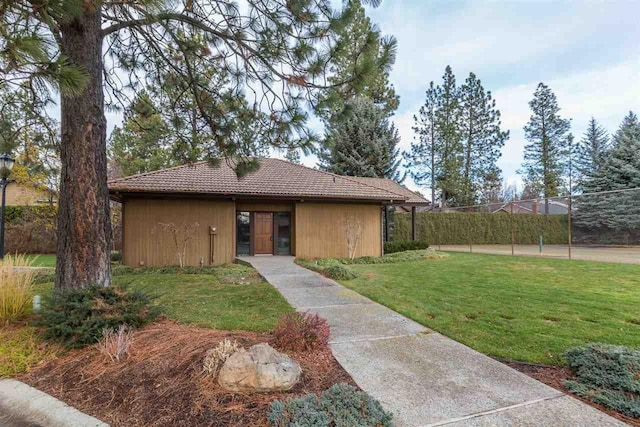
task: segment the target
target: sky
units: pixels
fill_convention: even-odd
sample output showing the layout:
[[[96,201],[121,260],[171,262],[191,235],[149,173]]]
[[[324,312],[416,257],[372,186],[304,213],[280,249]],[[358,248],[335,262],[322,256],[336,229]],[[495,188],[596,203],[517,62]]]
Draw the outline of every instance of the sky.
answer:
[[[572,118],[572,133],[580,140],[592,115],[611,133],[615,132],[623,118],[631,110],[640,112],[640,1],[541,1],[383,0],[377,9],[368,8],[368,14],[383,33],[395,36],[398,41],[398,54],[390,79],[400,97],[400,106],[393,119],[401,137],[401,149],[407,149],[413,140],[413,116],[419,109],[430,81],[439,83],[447,65],[451,65],[460,85],[472,71],[481,80],[485,89],[491,91],[501,112],[503,128],[510,130],[510,138],[506,143],[498,164],[508,182],[520,182],[516,172],[522,163],[525,143],[523,128],[530,116],[528,104],[539,81],[547,84],[556,94],[563,118]],[[404,183],[410,188],[423,191],[408,178]],[[304,159],[305,164],[314,165],[316,160],[312,157]]]

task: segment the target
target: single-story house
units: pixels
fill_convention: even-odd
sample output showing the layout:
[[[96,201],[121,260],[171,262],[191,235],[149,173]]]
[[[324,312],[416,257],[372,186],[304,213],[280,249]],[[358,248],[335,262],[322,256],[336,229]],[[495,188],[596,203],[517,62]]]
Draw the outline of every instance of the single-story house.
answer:
[[[425,205],[429,202],[392,181],[341,176],[278,159],[262,158],[258,169],[242,177],[236,176],[232,159],[224,159],[216,167],[205,161],[113,180],[109,182],[110,197],[122,204],[123,263],[131,266],[150,265],[171,265],[177,263],[177,253],[184,251],[185,265],[215,265],[230,262],[240,255],[293,255],[304,258],[348,257],[347,225],[360,230],[354,256],[378,256],[383,254],[383,216],[390,205]]]

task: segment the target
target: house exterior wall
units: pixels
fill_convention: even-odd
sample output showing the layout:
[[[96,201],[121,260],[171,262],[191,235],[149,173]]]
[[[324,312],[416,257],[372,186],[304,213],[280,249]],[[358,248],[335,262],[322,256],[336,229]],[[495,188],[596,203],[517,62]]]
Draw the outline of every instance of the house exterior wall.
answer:
[[[6,206],[36,205],[48,200],[49,196],[46,192],[13,182],[7,184],[6,193]]]
[[[348,257],[348,251],[345,233],[345,219],[350,216],[358,218],[362,225],[362,232],[356,250],[356,256],[382,256],[382,231],[381,206],[376,204],[315,203],[295,203],[295,219],[296,229],[295,238],[296,256],[300,258],[315,258]]]
[[[123,202],[123,262],[131,267],[174,265],[178,264],[173,234],[163,228],[161,224],[174,223],[178,228],[178,241],[182,239],[185,225],[198,224],[194,237],[187,245],[185,265],[194,266],[205,265],[217,265],[234,261],[236,254],[236,211],[291,212],[292,230],[292,255],[303,258],[348,257],[344,225],[346,217],[353,216],[360,220],[362,231],[355,256],[380,256],[382,252],[382,234],[381,205],[375,204],[298,202],[294,203],[210,200],[212,199],[181,199],[125,198]],[[209,226],[215,226],[217,230],[214,241],[214,259],[211,263],[211,237],[209,233]]]
[[[179,229],[178,238],[184,235],[184,226],[198,224],[194,239],[187,244],[185,265],[194,266],[205,265],[216,265],[232,262],[235,258],[235,202],[201,199],[154,199],[130,198],[124,200],[123,219],[123,259],[125,264],[134,267],[143,265],[150,266],[177,265],[176,247],[172,233],[163,229],[162,224],[174,223]],[[209,234],[209,226],[215,226],[217,230],[215,237]],[[211,259],[211,237],[214,237],[213,245],[214,250],[213,263]]]

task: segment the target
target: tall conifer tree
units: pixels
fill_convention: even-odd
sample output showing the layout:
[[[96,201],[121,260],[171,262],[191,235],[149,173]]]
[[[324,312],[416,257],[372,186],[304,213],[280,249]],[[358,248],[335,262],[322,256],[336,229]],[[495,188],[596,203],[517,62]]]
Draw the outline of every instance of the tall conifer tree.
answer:
[[[525,175],[525,181],[537,194],[545,197],[545,212],[549,213],[549,205],[548,198],[557,196],[563,179],[564,168],[563,155],[565,149],[566,135],[570,128],[570,120],[561,118],[556,96],[549,87],[541,82],[534,93],[534,97],[529,104],[532,114],[528,123],[524,128],[525,136],[529,143],[525,147],[524,162],[522,171]]]
[[[509,132],[501,130],[500,112],[497,108],[490,91],[485,91],[480,81],[474,73],[470,73],[464,84],[460,88],[460,133],[462,141],[462,180],[459,198],[460,204],[472,205],[478,202],[478,196],[480,191],[491,193],[497,191],[495,185],[501,183],[500,171],[496,164],[501,155],[501,150],[509,136]]]

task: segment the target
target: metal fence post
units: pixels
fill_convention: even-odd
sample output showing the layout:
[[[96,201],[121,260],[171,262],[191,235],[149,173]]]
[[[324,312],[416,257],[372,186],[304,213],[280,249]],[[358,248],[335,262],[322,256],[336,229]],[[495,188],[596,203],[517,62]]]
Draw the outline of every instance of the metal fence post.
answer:
[[[568,198],[568,258],[572,260],[572,217],[571,219],[572,213],[572,195],[570,194]]]
[[[514,219],[513,214],[514,216],[513,205],[513,201],[511,201],[510,205],[511,235],[511,253],[513,257],[515,254],[515,226]]]

